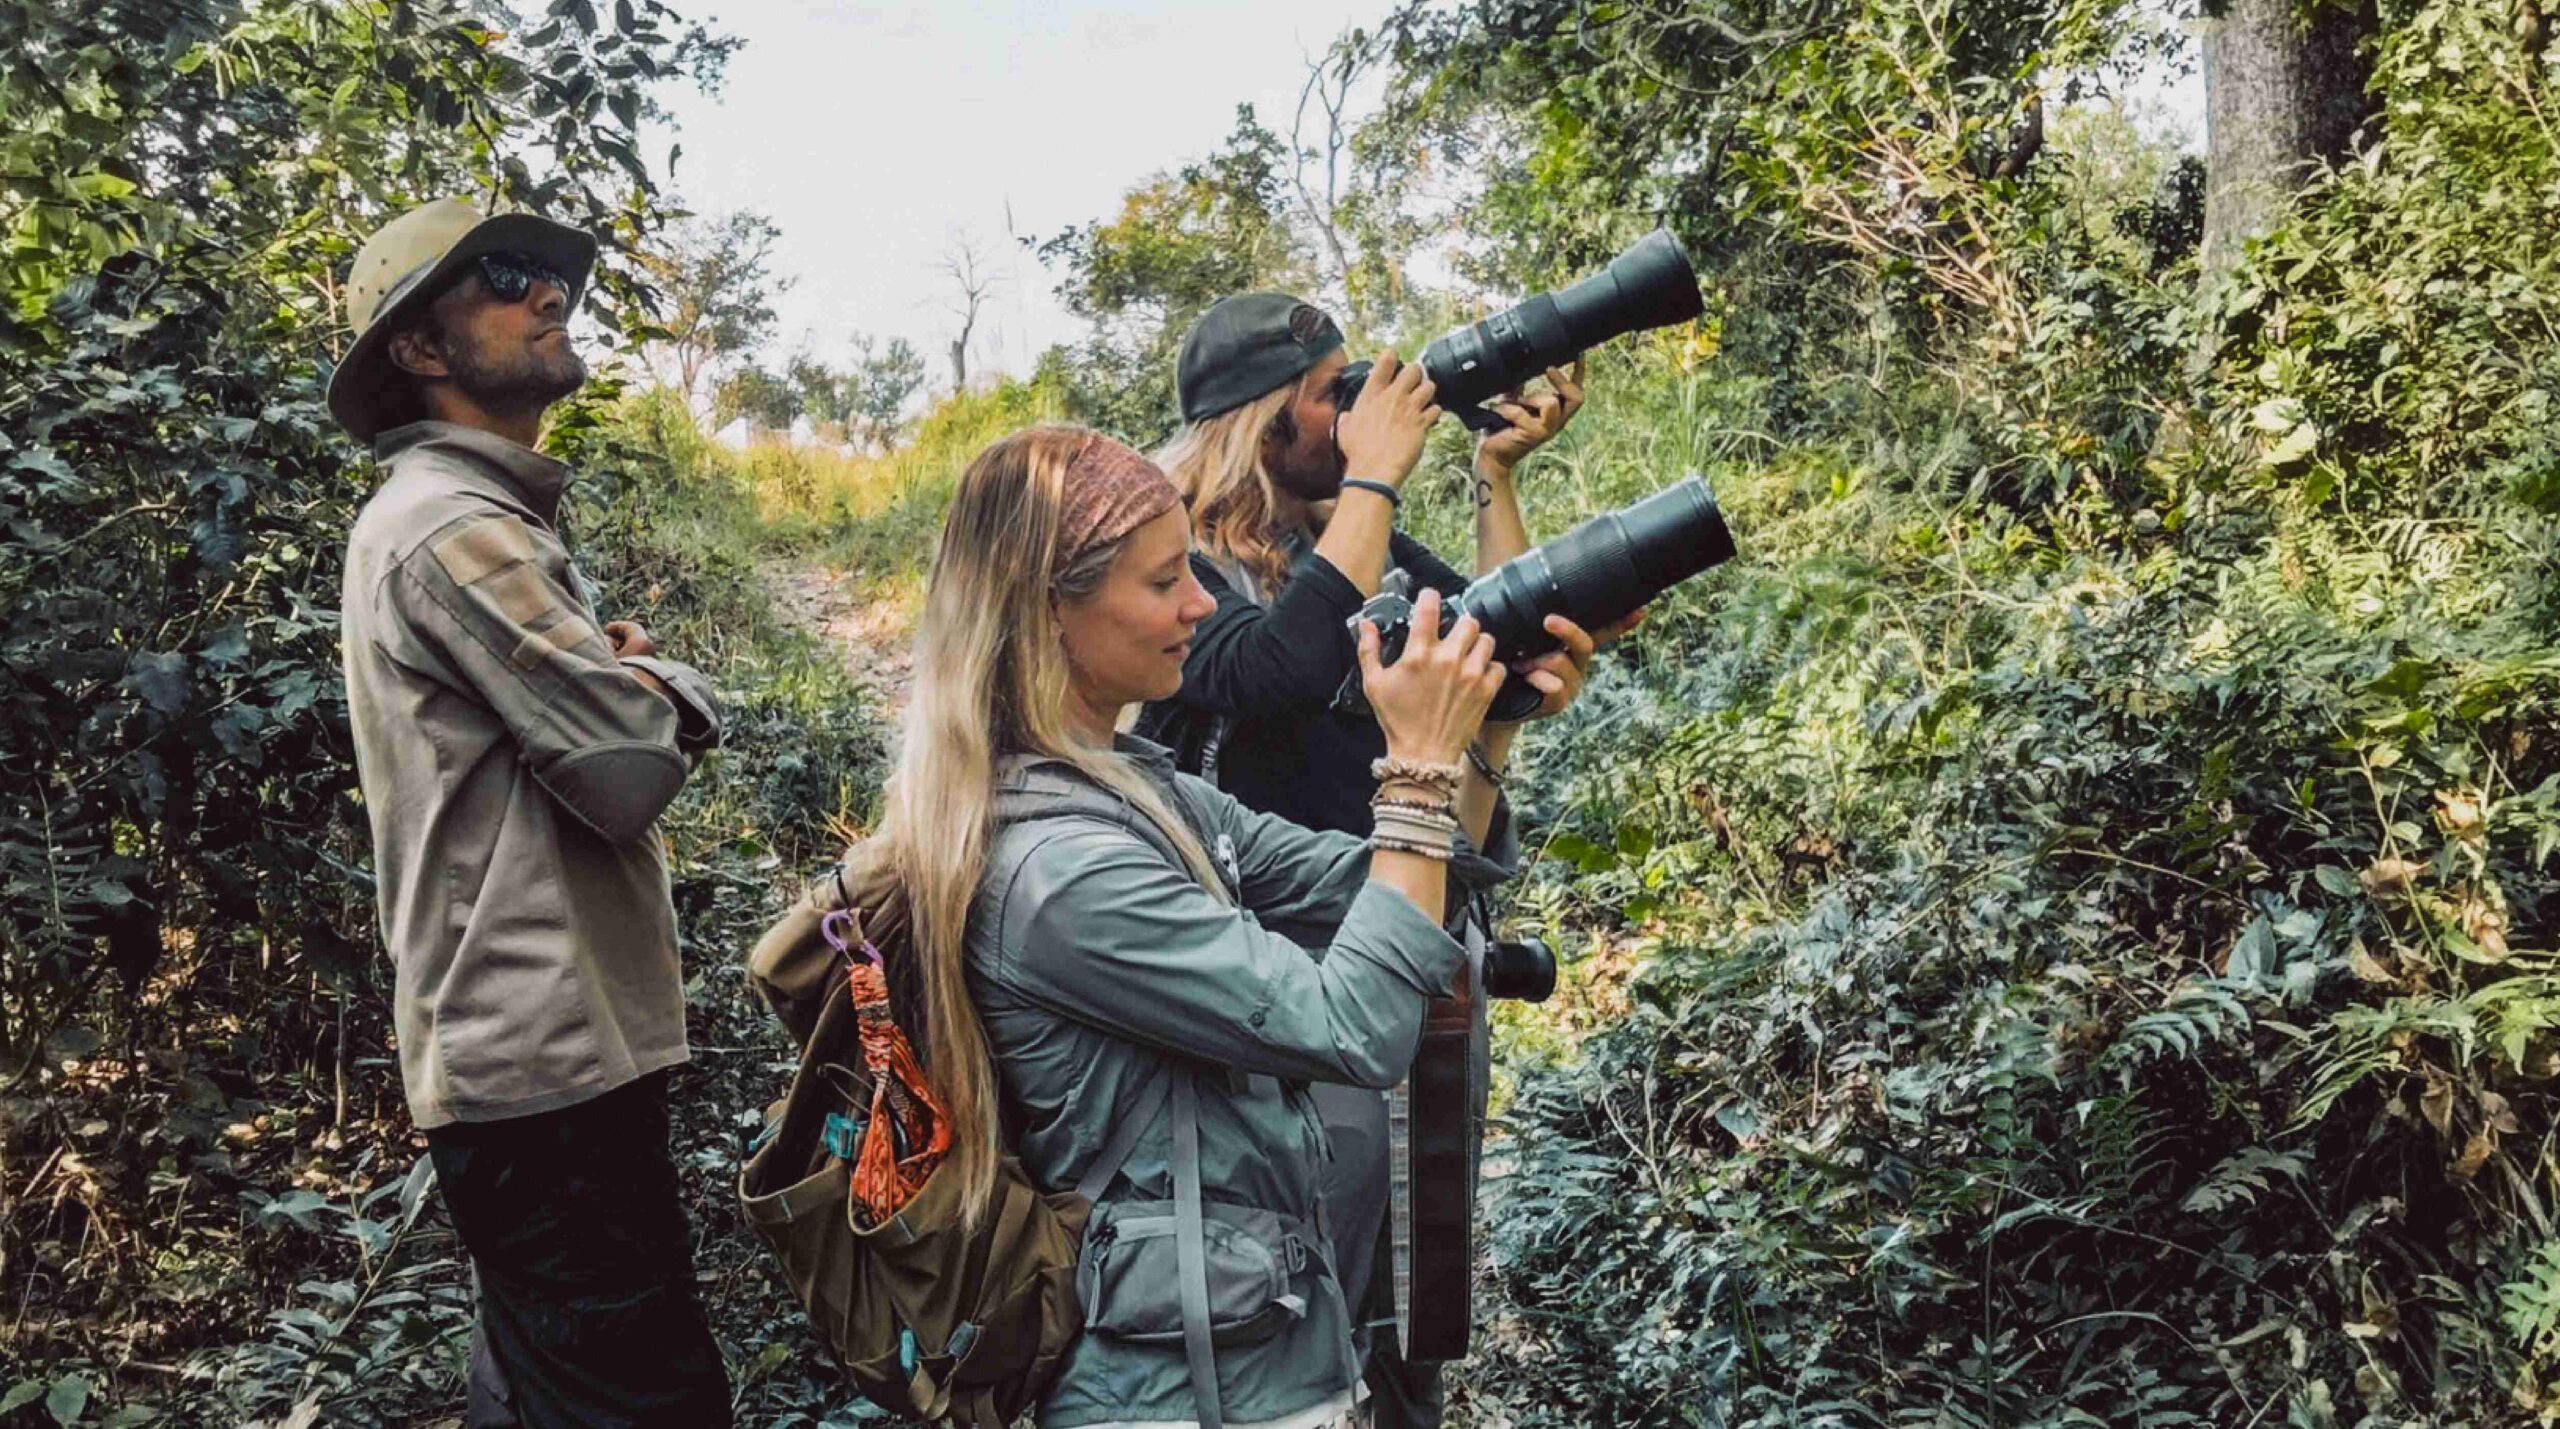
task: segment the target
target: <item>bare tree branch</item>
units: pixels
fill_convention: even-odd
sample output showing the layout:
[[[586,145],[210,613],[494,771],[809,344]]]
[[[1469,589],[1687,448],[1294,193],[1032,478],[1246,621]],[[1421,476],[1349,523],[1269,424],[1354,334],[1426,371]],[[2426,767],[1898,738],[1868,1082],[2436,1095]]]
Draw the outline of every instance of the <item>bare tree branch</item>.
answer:
[[[1330,279],[1346,286],[1352,262],[1338,220],[1341,161],[1350,141],[1346,116],[1350,91],[1374,61],[1371,51],[1339,41],[1325,55],[1305,59],[1307,73],[1296,108],[1291,139],[1291,182],[1309,224],[1321,241],[1332,264]],[[1311,105],[1322,112],[1320,147],[1308,141]],[[1320,160],[1322,168],[1321,188],[1310,181],[1310,168]]]
[[[968,348],[987,299],[1002,278],[973,234],[954,232],[939,266],[951,286],[944,307],[959,321],[960,327],[949,348],[955,392],[966,387]]]

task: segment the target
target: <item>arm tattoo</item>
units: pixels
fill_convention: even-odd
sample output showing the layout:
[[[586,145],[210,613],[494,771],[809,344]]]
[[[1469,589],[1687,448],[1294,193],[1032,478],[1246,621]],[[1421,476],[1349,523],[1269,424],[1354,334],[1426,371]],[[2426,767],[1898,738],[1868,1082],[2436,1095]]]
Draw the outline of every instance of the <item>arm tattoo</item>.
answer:
[[[1475,508],[1480,512],[1489,508],[1493,500],[1492,486],[1489,479],[1479,476],[1474,483]]]

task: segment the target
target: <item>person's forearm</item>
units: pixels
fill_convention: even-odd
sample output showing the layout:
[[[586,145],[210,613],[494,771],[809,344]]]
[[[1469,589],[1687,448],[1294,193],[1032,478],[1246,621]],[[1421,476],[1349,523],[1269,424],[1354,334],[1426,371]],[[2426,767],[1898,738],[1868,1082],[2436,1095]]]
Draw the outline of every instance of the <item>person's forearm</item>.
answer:
[[[1476,512],[1476,572],[1479,576],[1529,549],[1529,539],[1519,505],[1513,471],[1499,462],[1478,458],[1473,489]],[[1458,811],[1463,830],[1481,848],[1499,796],[1497,788],[1470,764],[1459,794]],[[1506,765],[1518,725],[1487,723],[1480,736],[1480,746],[1489,764],[1498,775]]]
[[[1384,496],[1357,487],[1344,490],[1314,549],[1316,554],[1332,565],[1366,597],[1377,593],[1386,567],[1395,513],[1394,504]]]
[[[1370,881],[1390,887],[1403,894],[1430,921],[1437,923],[1444,921],[1446,905],[1447,865],[1427,855],[1399,850],[1380,848],[1372,851]]]
[[[1476,574],[1480,575],[1529,549],[1530,542],[1518,501],[1513,472],[1500,463],[1480,458],[1477,462],[1471,491],[1475,509]]]
[[[1460,787],[1457,812],[1462,829],[1479,849],[1483,848],[1499,796],[1498,790],[1470,761]],[[1519,731],[1519,725],[1487,723],[1480,737],[1482,751],[1488,765],[1498,774],[1507,767],[1512,745]]]

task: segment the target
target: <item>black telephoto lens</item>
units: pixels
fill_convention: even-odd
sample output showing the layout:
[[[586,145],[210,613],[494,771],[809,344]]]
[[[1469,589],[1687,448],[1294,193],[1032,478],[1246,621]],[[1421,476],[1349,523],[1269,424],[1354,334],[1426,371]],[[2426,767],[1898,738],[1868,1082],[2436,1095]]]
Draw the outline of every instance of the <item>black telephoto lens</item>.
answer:
[[[1443,633],[1462,616],[1471,614],[1494,640],[1497,659],[1513,662],[1545,654],[1560,644],[1544,627],[1545,616],[1560,613],[1587,631],[1597,631],[1628,616],[1671,587],[1735,555],[1733,538],[1703,477],[1694,475],[1620,510],[1593,517],[1554,540],[1514,557],[1472,582],[1440,608]],[[1382,663],[1393,664],[1405,646],[1414,607],[1401,585],[1371,597],[1351,621],[1370,620],[1380,627]],[[1496,694],[1486,718],[1504,723],[1530,718],[1546,698],[1524,674],[1514,671]],[[1358,675],[1355,670],[1337,696],[1342,708],[1360,710]]]
[[[1696,277],[1682,247],[1668,229],[1658,229],[1625,251],[1601,271],[1557,292],[1535,296],[1507,311],[1440,338],[1426,348],[1421,359],[1435,386],[1435,400],[1446,410],[1471,407],[1518,387],[1551,367],[1561,366],[1590,348],[1624,334],[1695,319],[1704,311]]]
[[[1544,654],[1559,642],[1542,627],[1545,616],[1560,613],[1589,631],[1622,619],[1676,583],[1731,558],[1736,548],[1705,479],[1694,475],[1628,507],[1596,516],[1559,537],[1506,562],[1474,581],[1452,604],[1456,611],[1474,615],[1495,640],[1498,657],[1509,660]]]
[[[1704,312],[1696,275],[1681,245],[1667,229],[1656,229],[1590,277],[1438,338],[1418,358],[1435,386],[1435,402],[1478,429],[1499,428],[1504,421],[1478,406],[1620,334],[1693,320]],[[1333,396],[1346,409],[1365,383],[1371,364],[1355,361],[1336,377]]]

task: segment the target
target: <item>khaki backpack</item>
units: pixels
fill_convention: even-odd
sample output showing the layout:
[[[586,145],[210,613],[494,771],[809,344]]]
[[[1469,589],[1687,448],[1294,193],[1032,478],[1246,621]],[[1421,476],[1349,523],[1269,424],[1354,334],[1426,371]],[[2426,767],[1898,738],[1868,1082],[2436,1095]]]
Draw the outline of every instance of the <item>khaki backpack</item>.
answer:
[[[1074,1278],[1087,1213],[1171,1096],[1163,1086],[1123,1118],[1096,1164],[1072,1191],[1043,1194],[1010,1155],[1002,1162],[990,1211],[973,1230],[961,1222],[957,1176],[947,1163],[934,1169],[896,1214],[866,1230],[852,1212],[852,1134],[875,1100],[860,1043],[847,957],[826,935],[824,919],[841,908],[853,918],[837,940],[859,947],[865,939],[889,962],[908,953],[902,897],[857,848],[837,874],[819,881],[759,943],[750,957],[750,979],[803,1050],[793,1081],[740,1177],[742,1211],[779,1258],[789,1284],[858,1389],[880,1407],[905,1417],[999,1429],[1037,1403],[1056,1378],[1083,1324]]]

